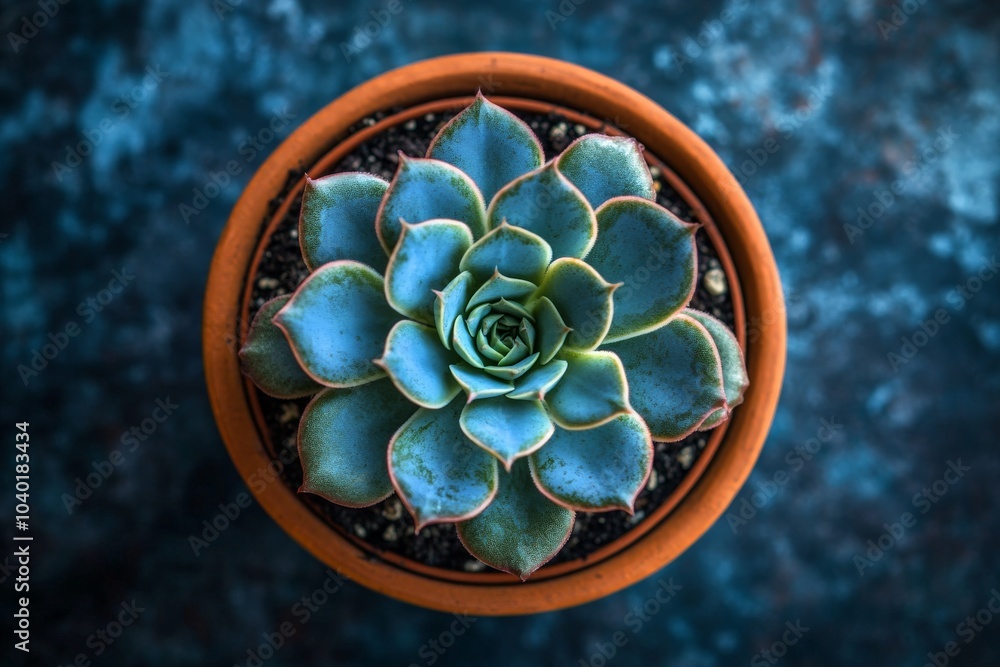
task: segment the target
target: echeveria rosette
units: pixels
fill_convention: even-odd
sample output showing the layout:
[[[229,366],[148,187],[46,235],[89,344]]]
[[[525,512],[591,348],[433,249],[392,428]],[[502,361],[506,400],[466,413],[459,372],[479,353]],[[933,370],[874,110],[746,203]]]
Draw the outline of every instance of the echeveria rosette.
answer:
[[[655,189],[639,145],[632,139],[593,134],[580,138],[546,164],[540,143],[525,122],[481,96],[442,128],[424,157],[403,156],[391,184],[368,173],[346,173],[306,181],[298,236],[310,275],[291,296],[279,297],[260,308],[241,354],[246,374],[267,393],[284,399],[317,393],[303,413],[298,435],[305,490],[342,505],[362,508],[397,492],[419,529],[433,523],[456,523],[461,542],[481,562],[525,578],[555,555],[569,537],[576,511],[631,511],[652,470],[653,441],[673,441],[722,423],[742,398],[748,382],[741,348],[726,326],[707,314],[687,309],[696,281],[695,225],[681,221],[655,202]]]

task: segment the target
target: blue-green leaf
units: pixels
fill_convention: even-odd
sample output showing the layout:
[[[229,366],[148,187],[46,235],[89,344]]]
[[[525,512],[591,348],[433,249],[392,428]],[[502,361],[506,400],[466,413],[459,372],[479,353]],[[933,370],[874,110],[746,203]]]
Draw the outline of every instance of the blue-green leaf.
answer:
[[[530,351],[527,345],[519,339],[515,339],[510,349],[498,363],[499,366],[511,366],[523,360],[528,356]]]
[[[546,446],[529,457],[531,469],[539,489],[552,500],[570,509],[581,511],[599,511],[619,509],[632,514],[636,497],[645,486],[652,468],[653,446],[649,430],[641,418],[633,412],[628,412],[603,425],[587,430],[570,430],[558,429]]]
[[[468,332],[474,336],[480,330],[483,319],[492,312],[492,306],[488,303],[484,303],[470,309],[465,316]]]
[[[510,224],[530,231],[542,238],[550,245],[553,258],[568,257],[583,258],[587,255],[597,236],[597,226],[594,212],[584,196],[557,168],[555,162],[550,162],[541,168],[526,175],[504,187],[491,202],[487,215],[489,227],[495,227],[506,221]]]
[[[566,361],[557,359],[542,366],[536,366],[529,372],[522,376],[516,384],[516,388],[506,396],[510,399],[521,400],[544,400],[548,392],[557,384],[564,374],[568,365]]]
[[[479,94],[473,103],[444,126],[431,143],[427,156],[452,164],[473,179],[488,202],[501,187],[542,164],[543,158],[542,148],[536,136],[524,122],[508,111],[490,102]]]
[[[701,429],[713,428],[726,419],[733,408],[743,402],[744,394],[749,385],[749,379],[742,350],[734,334],[724,323],[707,313],[688,308],[682,312],[695,319],[708,330],[719,353],[722,367],[724,389],[726,397],[726,410],[711,414],[702,425]]]
[[[460,392],[460,387],[451,374],[449,366],[458,361],[456,355],[441,345],[433,328],[408,320],[404,320],[397,323],[390,332],[386,341],[383,357],[376,361],[387,373],[401,393],[416,404],[426,408],[435,409],[445,406]]]
[[[523,581],[560,551],[570,536],[575,518],[574,512],[554,503],[539,492],[534,483],[526,461],[517,461],[509,474],[501,474],[497,495],[488,507],[476,517],[458,524],[458,536],[470,554],[493,568],[519,576]]]
[[[336,504],[351,507],[369,506],[389,496],[393,489],[388,475],[386,454],[389,441],[400,426],[415,413],[416,408],[398,393],[389,380],[383,379],[353,388],[337,390],[327,389],[311,401],[303,412],[298,431],[298,443],[304,478],[300,491],[319,495]]]
[[[501,396],[468,403],[462,413],[460,421],[461,427],[466,436],[498,459],[508,471],[514,460],[527,455],[543,446],[553,434],[555,428],[541,401],[513,401]]]
[[[339,260],[355,260],[370,266],[380,273],[384,272],[387,260],[386,253],[379,243],[375,230],[375,220],[383,197],[389,185],[385,180],[371,174],[358,172],[337,174],[313,180],[307,177],[302,199],[299,223],[299,241],[305,265],[311,271],[329,262]]]
[[[511,315],[518,319],[523,318],[533,321],[534,317],[530,311],[524,306],[517,302],[501,299],[491,305],[492,311]]]
[[[696,264],[697,254],[694,237],[698,225],[685,223],[656,203],[637,197],[623,197],[610,200],[597,211],[599,233],[597,242],[586,261],[608,281],[625,283],[613,294],[614,306],[613,318],[605,343],[646,333],[663,325],[689,302],[694,293],[697,274]]]
[[[371,268],[354,261],[338,261],[324,265],[310,275],[299,287],[290,300],[274,317],[275,324],[284,331],[299,364],[317,383],[340,388],[362,384],[383,377],[384,373],[373,361],[381,352],[389,330],[398,317],[385,301],[383,278]]]
[[[529,348],[534,349],[536,337],[536,329],[530,318],[532,316],[528,316],[522,319],[518,327],[518,338],[528,346]]]
[[[631,195],[655,201],[656,195],[651,175],[641,151],[641,147],[635,139],[597,134],[588,134],[578,139],[565,150],[557,161],[558,168],[584,195],[594,210],[613,197]]]
[[[729,409],[724,408],[720,408],[709,415],[697,428],[698,431],[708,431],[718,426],[729,418]]]
[[[559,355],[568,363],[562,379],[549,391],[546,401],[555,422],[565,429],[589,429],[604,423],[629,410],[628,393],[628,383],[622,363],[615,354],[605,351],[575,353],[565,350]]]
[[[497,491],[498,479],[497,460],[484,450],[467,439],[460,428],[459,421],[464,402],[456,400],[441,410],[420,409],[393,436],[388,449],[389,473],[394,487],[413,517],[418,531],[424,526],[434,523],[462,521],[474,517],[488,505]]]
[[[600,274],[584,262],[573,258],[561,258],[551,264],[538,290],[538,294],[547,297],[570,329],[564,344],[566,348],[577,350],[592,350],[602,342],[610,327],[613,313],[613,294],[618,286],[607,282]]]
[[[414,225],[404,223],[402,234],[389,260],[385,280],[386,301],[399,313],[427,324],[434,324],[434,305],[437,291],[445,288],[458,273],[459,261],[473,241],[469,228],[459,222],[448,220],[432,220]]]
[[[523,375],[533,367],[539,357],[537,352],[517,363],[505,366],[495,365],[488,365],[484,367],[484,371],[499,378],[507,380],[513,380]]]
[[[495,349],[487,338],[482,329],[476,334],[476,349],[481,357],[494,362],[498,362],[503,358],[503,354]]]
[[[527,280],[536,284],[539,282],[552,258],[552,250],[543,238],[527,230],[504,223],[493,229],[471,247],[462,259],[460,268],[464,271],[470,271],[479,281],[485,281],[498,271],[505,276]]]
[[[720,357],[710,334],[705,327],[689,315],[680,312],[667,325],[647,334],[609,344],[604,349],[617,353],[624,365],[630,389],[629,400],[634,409],[647,423],[656,441],[676,441],[691,433],[713,412],[726,405]]]
[[[474,339],[470,334],[466,323],[462,316],[459,316],[454,323],[453,328],[452,347],[461,358],[467,363],[476,368],[483,368],[484,364],[477,351],[476,343]]]
[[[513,390],[514,386],[509,382],[497,378],[484,372],[480,369],[464,364],[455,364],[450,366],[451,373],[467,395],[467,402],[504,395]]]
[[[507,277],[495,271],[492,276],[475,292],[467,305],[469,311],[482,304],[487,304],[501,299],[512,300],[520,300],[532,294],[536,289],[535,284],[524,280]]]
[[[450,350],[455,320],[461,316],[473,287],[473,276],[467,272],[463,272],[454,278],[441,292],[437,293],[434,303],[434,316],[435,326],[443,345]]]
[[[541,297],[535,304],[533,313],[536,321],[536,349],[540,354],[539,364],[548,364],[555,355],[562,347],[571,330],[565,323],[552,301],[545,297]]]
[[[277,398],[296,398],[310,395],[319,391],[323,387],[310,378],[301,367],[295,357],[284,334],[272,321],[275,314],[290,300],[291,295],[277,297],[267,302],[260,308],[253,320],[242,348],[239,352],[242,371],[264,392]]]
[[[407,157],[400,152],[400,163],[395,176],[386,193],[376,219],[376,229],[380,242],[387,254],[392,252],[401,234],[401,220],[414,224],[436,219],[446,219],[459,221],[467,225],[476,239],[486,232],[484,202],[478,189],[469,177],[451,165],[441,161]]]

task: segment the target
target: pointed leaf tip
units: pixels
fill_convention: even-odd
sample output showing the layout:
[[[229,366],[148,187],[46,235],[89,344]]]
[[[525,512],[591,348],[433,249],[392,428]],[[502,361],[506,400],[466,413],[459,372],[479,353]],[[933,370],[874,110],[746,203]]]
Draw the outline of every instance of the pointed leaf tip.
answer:
[[[279,398],[296,398],[311,395],[323,388],[300,367],[284,333],[273,321],[274,316],[291,300],[290,294],[267,301],[255,315],[243,346],[239,352],[242,371],[266,394]]]
[[[608,344],[603,348],[618,355],[628,377],[629,400],[634,409],[649,426],[655,439],[659,441],[676,441],[694,431],[710,414],[726,405],[721,360],[710,333],[701,323],[685,313],[679,313],[664,326],[644,335]]]
[[[385,293],[387,302],[400,314],[426,324],[435,324],[435,289],[445,290],[458,273],[459,265],[462,257],[472,244],[472,235],[468,227],[458,221],[444,220],[431,220],[420,224],[404,226],[399,241],[388,262],[385,280]]]
[[[577,353],[564,350],[560,356],[567,363],[563,376],[549,392],[546,401],[555,422],[566,429],[590,429],[605,423],[629,410],[629,385],[622,363],[614,353],[609,351],[581,352]]]
[[[298,430],[298,444],[304,477],[300,491],[319,495],[336,504],[351,507],[369,506],[389,496],[393,489],[388,475],[386,452],[389,440],[398,428],[416,411],[416,407],[400,395],[388,380],[383,379],[350,389],[322,391],[304,410]],[[371,404],[380,406],[377,412],[370,410]]]
[[[371,174],[358,172],[337,174],[314,180],[307,177],[303,193],[299,223],[299,244],[307,268],[314,270],[327,263],[338,260],[355,260],[370,266],[383,273],[388,259],[375,234],[375,221],[383,197],[389,185],[386,181]]]
[[[613,311],[613,290],[609,290],[609,284],[596,270],[583,261],[572,258],[561,258],[550,264],[537,293],[549,299],[565,323],[571,330],[565,340],[565,347],[576,350],[591,350],[597,347],[605,337],[612,323]]]
[[[497,458],[508,471],[516,459],[526,456],[544,445],[552,435],[555,428],[540,401],[515,401],[499,396],[469,403],[462,412],[460,422],[462,430],[471,440]]]
[[[435,329],[409,320],[402,320],[395,325],[388,335],[380,364],[399,391],[411,401],[425,408],[438,409],[448,404],[461,390],[451,373],[449,366],[457,361],[456,356],[441,345]]]
[[[489,505],[497,491],[498,475],[497,460],[465,437],[459,426],[459,418],[465,403],[458,399],[440,410],[419,409],[393,436],[388,449],[389,472],[392,483],[404,504],[413,516],[417,529],[433,523],[461,521],[474,517]]]
[[[458,536],[470,554],[491,567],[518,576],[523,582],[559,552],[571,535],[576,513],[546,498],[536,487],[526,461],[520,460],[514,463],[510,472],[499,474],[499,489],[492,503],[476,517],[458,524]]]
[[[502,186],[542,165],[543,154],[540,142],[528,126],[513,114],[493,103],[480,94],[475,99],[472,104],[447,123],[432,141],[427,153],[428,157],[449,163],[470,176],[488,203]]]
[[[275,324],[283,330],[300,365],[314,381],[327,386],[340,388],[359,385],[383,377],[385,373],[371,361],[380,354],[389,330],[399,317],[385,302],[383,278],[371,268],[357,262],[340,260],[322,266],[302,283],[285,306],[274,317]]]
[[[468,226],[474,237],[478,238],[486,232],[485,213],[485,203],[477,187],[468,176],[449,164],[438,160],[419,158],[408,158],[401,161],[395,175],[384,196],[377,214],[376,223],[377,237],[388,255],[392,252],[399,240],[403,226],[402,218],[414,224],[437,219],[458,221]]]
[[[624,287],[613,291],[614,308],[612,321],[605,342],[611,342],[647,333],[663,325],[689,302],[694,293],[697,273],[697,252],[693,228],[657,204],[639,197],[619,197],[609,201],[597,211],[599,231],[598,240],[586,261],[606,279]]]
[[[435,297],[433,305],[434,322],[440,339],[445,348],[452,349],[451,341],[455,322],[461,315],[472,291],[474,282],[473,276],[466,271],[457,276],[442,290],[433,290]]]
[[[742,403],[745,392],[749,386],[749,380],[743,352],[733,332],[721,321],[707,313],[688,308],[682,312],[700,322],[709,332],[718,351],[722,365],[724,389],[726,396],[726,406],[721,416],[715,413],[709,417],[715,420],[709,427],[716,425],[727,419],[733,408]]]
[[[528,458],[539,490],[555,502],[568,508],[583,511],[602,511],[619,509],[633,514],[635,499],[645,486],[652,468],[653,446],[649,430],[641,418],[633,412],[628,412],[596,428],[585,430],[570,430],[558,429],[546,446]]]
[[[505,223],[489,232],[470,247],[461,260],[461,270],[470,272],[480,280],[486,280],[501,273],[512,278],[527,280],[536,284],[540,281],[552,258],[552,251],[548,243],[539,236],[527,230],[509,225]]]
[[[558,168],[586,197],[591,206],[596,209],[612,198],[622,196],[635,196],[655,201],[656,193],[648,166],[642,154],[641,147],[635,139],[597,134],[587,134],[574,141],[557,160]]]
[[[545,165],[504,186],[495,196],[488,209],[488,223],[495,227],[506,223],[533,232],[542,238],[551,246],[553,258],[568,257],[584,258],[593,245],[597,235],[597,225],[594,211],[584,196],[556,167],[555,162],[550,162]]]

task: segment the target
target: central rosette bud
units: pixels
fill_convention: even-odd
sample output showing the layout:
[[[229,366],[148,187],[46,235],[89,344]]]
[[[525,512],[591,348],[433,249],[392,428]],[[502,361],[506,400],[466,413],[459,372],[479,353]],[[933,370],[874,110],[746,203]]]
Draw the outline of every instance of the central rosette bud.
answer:
[[[491,304],[483,304],[475,309],[467,323],[470,333],[475,332],[476,347],[482,362],[484,358],[498,366],[487,371],[498,377],[516,377],[528,369],[538,359],[538,353],[534,352],[536,334],[533,317],[523,305],[503,299]]]
[[[478,399],[502,396],[518,400],[539,400],[561,379],[566,367],[565,362],[554,359],[571,331],[550,299],[542,295],[535,282],[521,278],[509,278],[494,267],[492,275],[483,280],[485,273],[461,272],[443,291],[436,293],[435,322],[441,341],[464,362],[450,365],[451,374],[467,394],[470,403]]]

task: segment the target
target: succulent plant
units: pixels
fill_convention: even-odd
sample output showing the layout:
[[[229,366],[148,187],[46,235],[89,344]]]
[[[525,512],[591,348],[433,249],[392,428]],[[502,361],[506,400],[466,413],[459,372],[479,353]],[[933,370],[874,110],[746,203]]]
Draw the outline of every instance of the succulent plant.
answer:
[[[401,156],[391,184],[368,173],[342,173],[305,182],[298,237],[309,276],[292,294],[269,301],[258,311],[241,352],[244,371],[265,393],[284,399],[315,394],[301,418],[298,437],[304,480],[301,490],[351,508],[372,505],[397,492],[419,529],[432,523],[453,522],[466,549],[485,564],[525,578],[555,555],[568,539],[577,511],[632,510],[652,468],[653,441],[673,441],[723,422],[741,400],[748,383],[742,352],[732,333],[714,317],[687,308],[696,286],[696,225],[683,222],[655,202],[655,188],[640,146],[632,139],[593,134],[583,136],[546,164],[539,140],[522,120],[480,96],[439,131],[425,157]]]

